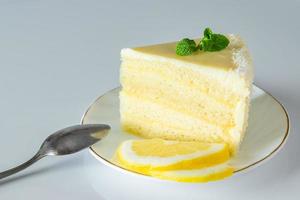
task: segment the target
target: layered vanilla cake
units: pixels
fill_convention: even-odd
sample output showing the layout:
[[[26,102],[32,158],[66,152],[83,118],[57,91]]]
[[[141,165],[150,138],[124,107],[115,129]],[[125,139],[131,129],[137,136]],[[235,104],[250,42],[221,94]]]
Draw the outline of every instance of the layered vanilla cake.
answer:
[[[160,138],[174,140],[212,142],[224,142],[228,144],[232,155],[237,151],[244,135],[247,125],[251,87],[253,78],[253,68],[248,49],[240,37],[230,34],[226,36],[230,42],[227,47],[219,51],[198,51],[186,56],[176,55],[176,42],[167,43],[133,48],[126,48],[121,50],[121,68],[120,77],[122,88],[120,95],[120,107],[121,123],[124,130],[148,138]]]

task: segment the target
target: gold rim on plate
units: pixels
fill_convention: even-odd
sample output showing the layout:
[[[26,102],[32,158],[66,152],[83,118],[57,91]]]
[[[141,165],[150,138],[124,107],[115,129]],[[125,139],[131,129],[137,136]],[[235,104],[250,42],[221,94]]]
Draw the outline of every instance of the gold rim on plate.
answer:
[[[254,84],[254,85],[262,90],[267,94],[273,98],[281,107],[285,114],[287,122],[287,126],[284,137],[283,138],[280,144],[271,152],[263,158],[254,162],[251,164],[235,171],[233,172],[236,173],[241,172],[263,162],[264,161],[272,157],[274,154],[275,153],[281,149],[285,143],[288,137],[289,133],[290,126],[290,122],[289,117],[287,111],[283,105],[282,103],[281,103],[273,96],[268,92],[260,87],[259,87]],[[90,151],[92,152],[95,157],[99,158],[107,164],[117,168],[140,175],[147,176],[148,178],[148,176],[137,172],[126,169],[118,165],[117,165],[98,154],[92,147],[89,147]],[[94,103],[101,99],[104,95],[120,88],[121,87],[117,87],[115,88],[110,90],[106,92],[102,95],[98,97],[92,102],[84,113],[81,119],[81,124],[84,124],[84,121],[87,114],[90,110]]]

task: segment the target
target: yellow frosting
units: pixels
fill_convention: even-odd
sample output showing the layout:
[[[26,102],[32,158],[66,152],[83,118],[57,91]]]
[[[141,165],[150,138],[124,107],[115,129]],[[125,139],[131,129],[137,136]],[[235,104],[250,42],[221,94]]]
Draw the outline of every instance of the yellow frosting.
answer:
[[[162,57],[175,59],[194,64],[202,65],[212,67],[216,67],[225,69],[229,70],[230,69],[236,69],[237,67],[232,56],[234,51],[241,48],[243,44],[239,43],[233,43],[223,50],[215,52],[208,52],[198,51],[189,56],[181,56],[177,55],[175,51],[177,42],[170,42],[172,43],[168,43],[139,47],[133,48],[133,50],[143,53]],[[195,40],[198,45],[199,41],[200,40]]]

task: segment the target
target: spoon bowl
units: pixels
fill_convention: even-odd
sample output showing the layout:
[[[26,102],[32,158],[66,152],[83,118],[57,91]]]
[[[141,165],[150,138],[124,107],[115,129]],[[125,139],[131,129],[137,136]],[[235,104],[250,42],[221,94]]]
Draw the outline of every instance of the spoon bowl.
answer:
[[[42,155],[65,155],[75,153],[94,144],[100,140],[107,135],[110,128],[108,125],[102,124],[90,124],[86,125],[77,125],[65,128],[54,133],[47,138],[41,146],[39,152]]]

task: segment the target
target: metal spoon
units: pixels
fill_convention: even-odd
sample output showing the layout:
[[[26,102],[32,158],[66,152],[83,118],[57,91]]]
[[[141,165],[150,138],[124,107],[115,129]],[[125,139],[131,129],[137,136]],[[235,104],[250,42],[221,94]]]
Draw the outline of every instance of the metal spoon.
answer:
[[[92,145],[98,141],[105,137],[110,129],[110,126],[103,124],[88,124],[84,125],[77,125],[65,128],[56,132],[48,137],[46,139],[41,146],[39,150],[31,159],[24,163],[16,167],[0,173],[0,179],[1,179],[16,173],[28,167],[37,161],[46,156],[53,155],[65,155],[74,153],[79,151]]]

